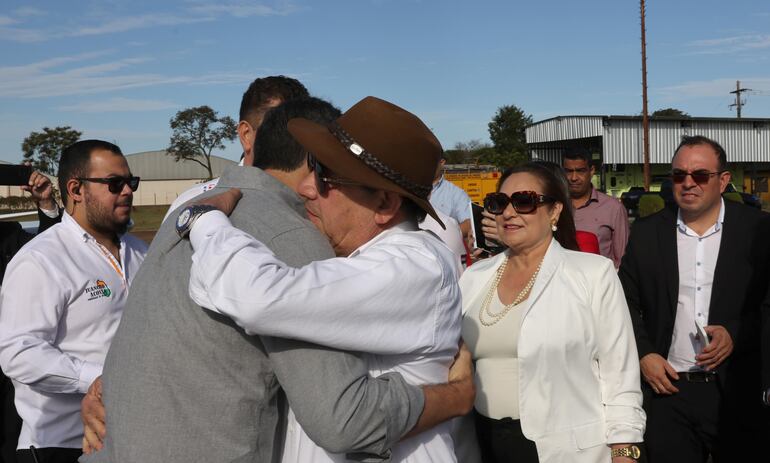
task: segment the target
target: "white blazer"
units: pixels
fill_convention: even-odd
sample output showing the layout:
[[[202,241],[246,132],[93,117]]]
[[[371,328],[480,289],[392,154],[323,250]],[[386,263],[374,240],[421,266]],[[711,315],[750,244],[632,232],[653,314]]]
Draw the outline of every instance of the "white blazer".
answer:
[[[522,316],[521,332],[518,344],[519,366],[519,404],[522,429],[525,436],[536,443],[540,463],[611,462],[609,444],[642,442],[646,418],[643,410],[638,356],[629,312],[621,285],[611,260],[597,255],[566,250],[554,239],[549,247],[529,297],[526,311]],[[503,254],[484,261],[480,261],[469,267],[460,279],[464,313],[481,303],[488,290],[490,281],[503,260]],[[484,328],[475,320],[482,333]]]

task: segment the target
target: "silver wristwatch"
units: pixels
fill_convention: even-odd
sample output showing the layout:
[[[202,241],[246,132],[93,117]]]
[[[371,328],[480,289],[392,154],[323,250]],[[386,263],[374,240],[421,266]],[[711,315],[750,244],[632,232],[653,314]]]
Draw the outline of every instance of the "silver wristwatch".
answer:
[[[200,216],[206,213],[217,209],[216,207],[209,205],[193,205],[186,207],[179,213],[176,223],[176,230],[180,237],[187,238],[190,232],[192,226]]]

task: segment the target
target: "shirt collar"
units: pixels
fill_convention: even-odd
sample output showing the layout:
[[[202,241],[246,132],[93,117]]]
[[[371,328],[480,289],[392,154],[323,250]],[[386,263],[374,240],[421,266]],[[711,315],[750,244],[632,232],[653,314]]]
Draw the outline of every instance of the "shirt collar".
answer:
[[[367,242],[362,245],[350,254],[348,257],[354,257],[363,252],[367,249],[391,234],[405,232],[417,231],[420,229],[409,221],[404,221],[380,233]]]
[[[592,185],[591,189],[591,193],[587,201],[582,205],[577,208],[580,209],[588,206],[590,203],[595,202],[599,202],[599,199],[598,192]]]
[[[95,238],[86,231],[82,227],[67,211],[62,214],[62,219],[61,223],[67,228],[73,232],[76,236],[84,242],[92,241],[98,243]],[[121,248],[124,241],[125,234],[118,235]]]
[[[716,222],[713,226],[715,233],[721,230],[724,221],[725,211],[725,207],[724,200],[722,197],[720,200],[720,211]],[[676,223],[679,230],[684,233],[687,231],[688,227],[684,222],[681,215],[681,209],[677,209],[677,219]]]
[[[437,190],[445,180],[445,179],[442,174],[442,176],[433,186],[433,191]]]

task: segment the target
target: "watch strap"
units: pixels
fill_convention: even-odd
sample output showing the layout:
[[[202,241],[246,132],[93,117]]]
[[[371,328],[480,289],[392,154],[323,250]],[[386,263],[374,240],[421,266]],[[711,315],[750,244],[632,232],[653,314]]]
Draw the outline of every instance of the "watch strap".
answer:
[[[211,205],[192,205],[185,208],[180,212],[179,217],[186,211],[190,212],[187,221],[183,224],[177,224],[177,232],[182,238],[186,238],[189,234],[193,225],[199,217],[208,212],[216,210],[218,209]]]
[[[611,457],[625,457],[630,458],[636,460],[641,456],[641,452],[638,446],[634,445],[630,445],[625,447],[613,449],[611,451]]]

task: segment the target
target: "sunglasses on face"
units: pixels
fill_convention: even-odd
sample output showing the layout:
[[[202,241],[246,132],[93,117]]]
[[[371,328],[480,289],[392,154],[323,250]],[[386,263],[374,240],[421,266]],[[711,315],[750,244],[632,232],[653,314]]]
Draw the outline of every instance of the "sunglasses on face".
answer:
[[[334,185],[352,185],[359,186],[363,184],[351,180],[336,178],[328,176],[325,167],[312,155],[308,154],[307,161],[308,168],[314,173],[315,177],[316,187],[320,195],[325,196]]]
[[[121,193],[125,185],[128,185],[132,192],[135,192],[138,188],[140,180],[140,177],[134,176],[125,177],[117,176],[112,177],[96,178],[78,178],[79,181],[86,181],[95,183],[106,184],[110,193],[117,194]]]
[[[495,193],[489,193],[484,200],[484,208],[490,213],[496,215],[502,214],[509,204],[513,206],[514,210],[519,214],[529,214],[534,212],[540,204],[556,202],[554,198],[540,194],[533,191],[519,191],[511,194],[510,196],[504,193],[499,192]]]
[[[720,171],[712,172],[705,170],[697,170],[692,172],[688,172],[683,170],[678,169],[674,169],[671,174],[671,178],[673,182],[678,184],[683,183],[688,175],[692,177],[693,181],[697,184],[701,185],[709,182],[711,177],[722,173],[725,171]]]

